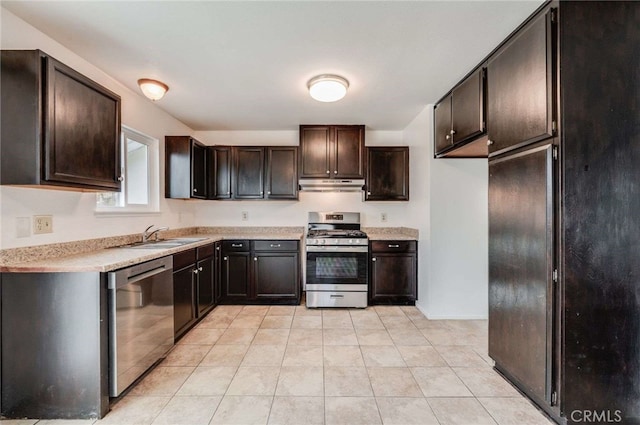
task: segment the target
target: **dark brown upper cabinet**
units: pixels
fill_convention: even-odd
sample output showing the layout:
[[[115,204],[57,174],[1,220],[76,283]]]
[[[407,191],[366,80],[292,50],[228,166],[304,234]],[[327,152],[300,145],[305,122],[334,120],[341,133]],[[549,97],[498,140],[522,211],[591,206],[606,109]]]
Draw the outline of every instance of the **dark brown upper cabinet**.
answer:
[[[266,158],[267,164],[265,186],[266,194],[265,199],[298,199],[298,173],[297,169],[298,163],[298,148],[294,146],[272,146],[266,148]]]
[[[191,198],[202,199],[207,199],[207,147],[190,136],[165,136],[165,198],[172,198],[187,199]]]
[[[435,130],[434,138],[435,142],[435,153],[437,157],[487,157],[486,141],[475,141],[485,133],[485,71],[481,67],[466,78],[435,106],[434,112]]]
[[[1,166],[0,183],[4,185],[37,185],[54,188],[71,188],[81,190],[120,191],[121,185],[120,152],[120,127],[121,101],[119,96],[39,50],[3,50],[1,54],[1,144],[0,148]]]
[[[277,200],[298,199],[298,146],[208,146],[208,199],[266,199]]]
[[[553,104],[553,69],[554,55],[552,27],[549,14],[542,14],[518,32],[516,36],[496,52],[489,61],[487,75],[488,105],[487,130],[490,155],[494,155],[551,137],[554,131]]]
[[[343,179],[364,178],[364,125],[300,125],[300,178],[339,178]]]
[[[208,192],[208,199],[220,200],[221,199],[232,199],[231,183],[232,169],[232,148],[229,146],[209,146],[208,148]]]
[[[366,184],[365,201],[409,201],[409,147],[366,147],[367,161]]]
[[[265,152],[264,147],[243,147],[233,147],[234,159],[234,166],[232,184],[232,190],[234,199],[264,199],[264,162]]]

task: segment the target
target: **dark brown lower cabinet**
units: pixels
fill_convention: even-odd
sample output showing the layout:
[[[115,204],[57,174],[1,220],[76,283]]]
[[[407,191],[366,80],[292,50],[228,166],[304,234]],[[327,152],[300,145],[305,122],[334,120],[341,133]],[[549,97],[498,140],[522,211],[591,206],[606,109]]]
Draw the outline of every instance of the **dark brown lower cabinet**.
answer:
[[[371,257],[370,261],[369,286],[369,304],[387,304],[414,305],[417,297],[417,241],[370,241],[370,247]]]
[[[173,258],[174,266],[173,278],[174,286],[174,333],[176,340],[184,334],[215,306],[216,299],[215,294],[218,265],[216,263],[216,247],[219,243],[202,246],[175,254]]]
[[[262,240],[252,241],[244,240],[242,241],[223,241],[222,247],[221,284],[221,298],[218,303],[235,303],[258,304],[262,303],[285,304],[298,304],[300,299],[300,267],[299,240]]]

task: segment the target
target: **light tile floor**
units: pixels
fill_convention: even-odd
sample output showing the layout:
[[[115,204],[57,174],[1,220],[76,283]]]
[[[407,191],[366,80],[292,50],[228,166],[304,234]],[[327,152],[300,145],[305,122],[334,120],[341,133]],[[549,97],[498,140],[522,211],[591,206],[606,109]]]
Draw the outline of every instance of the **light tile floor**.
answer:
[[[468,425],[494,424],[505,425],[551,424],[549,420],[492,369],[492,362],[487,353],[487,321],[428,321],[416,307],[383,306],[349,310],[339,309],[310,310],[302,306],[219,306],[181,340],[165,360],[114,406],[104,419],[97,421],[61,421],[7,420],[2,425],[33,425],[145,424],[196,425],[202,424],[335,425],[413,424]]]

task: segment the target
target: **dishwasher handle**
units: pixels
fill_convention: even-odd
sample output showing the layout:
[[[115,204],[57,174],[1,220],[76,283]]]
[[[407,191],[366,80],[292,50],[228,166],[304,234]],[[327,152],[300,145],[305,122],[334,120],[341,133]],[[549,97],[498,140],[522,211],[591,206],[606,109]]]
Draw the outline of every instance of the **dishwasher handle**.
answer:
[[[121,287],[130,284],[140,281],[167,271],[171,272],[173,269],[173,259],[170,255],[162,258],[139,264],[113,272],[108,272],[108,289],[113,290]]]

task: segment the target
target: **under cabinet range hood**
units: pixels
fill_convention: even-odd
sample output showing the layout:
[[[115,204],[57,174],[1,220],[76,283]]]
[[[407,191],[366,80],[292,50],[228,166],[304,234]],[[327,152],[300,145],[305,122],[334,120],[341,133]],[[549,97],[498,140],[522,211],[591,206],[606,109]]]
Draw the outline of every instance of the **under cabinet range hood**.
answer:
[[[299,179],[299,186],[301,191],[320,192],[357,192],[362,191],[365,184],[365,179]]]

